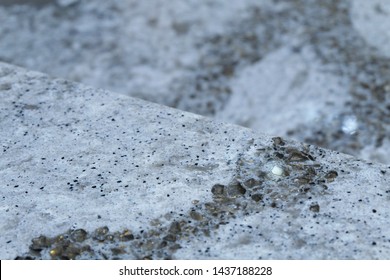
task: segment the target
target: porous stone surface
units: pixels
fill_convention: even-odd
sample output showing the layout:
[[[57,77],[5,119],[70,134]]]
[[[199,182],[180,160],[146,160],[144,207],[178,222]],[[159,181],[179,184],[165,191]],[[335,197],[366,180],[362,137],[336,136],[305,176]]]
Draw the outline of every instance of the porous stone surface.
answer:
[[[370,163],[333,151],[276,137],[267,136],[239,126],[217,122],[208,118],[125,96],[28,71],[0,62],[0,187],[1,193],[0,224],[0,259],[271,259],[390,259],[390,210],[388,203],[390,196],[390,166]]]
[[[389,0],[261,0],[226,1],[222,0],[160,0],[140,1],[136,0],[90,1],[67,0],[0,1],[0,60],[67,79],[137,97],[244,126],[269,134],[275,134],[375,161],[389,164],[390,136],[390,115]]]

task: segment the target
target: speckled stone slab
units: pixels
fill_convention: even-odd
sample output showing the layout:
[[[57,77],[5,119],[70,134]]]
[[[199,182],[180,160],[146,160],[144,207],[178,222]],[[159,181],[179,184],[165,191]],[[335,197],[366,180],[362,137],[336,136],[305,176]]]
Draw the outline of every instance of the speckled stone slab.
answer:
[[[390,0],[320,0],[284,0],[243,0],[237,1],[211,0],[110,0],[83,1],[79,0],[1,0],[0,5],[0,61],[63,78],[135,97],[253,129],[269,135],[277,135],[348,154],[371,161],[390,164],[390,24]]]
[[[390,259],[390,167],[366,162],[342,154],[276,137],[266,136],[241,127],[216,122],[204,117],[121,95],[59,79],[54,79],[0,62],[0,187],[1,195],[0,218],[0,259],[7,259],[274,259]]]

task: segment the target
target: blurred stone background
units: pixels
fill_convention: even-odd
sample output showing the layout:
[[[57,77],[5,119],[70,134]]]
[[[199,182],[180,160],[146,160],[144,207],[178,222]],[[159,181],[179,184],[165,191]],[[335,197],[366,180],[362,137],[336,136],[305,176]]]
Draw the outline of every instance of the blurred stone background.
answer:
[[[144,0],[83,1],[79,0],[0,0],[0,61],[14,64],[97,87],[140,98],[225,121],[249,127],[267,134],[284,136],[382,163],[390,163],[390,0],[324,0],[254,0],[236,1],[214,0]]]

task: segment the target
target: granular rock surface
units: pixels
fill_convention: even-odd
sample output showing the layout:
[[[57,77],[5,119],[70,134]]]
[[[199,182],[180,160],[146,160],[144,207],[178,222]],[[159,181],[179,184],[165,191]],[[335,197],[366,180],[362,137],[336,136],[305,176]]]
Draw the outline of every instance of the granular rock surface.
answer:
[[[0,163],[1,206],[0,211],[0,258],[5,259],[390,259],[390,211],[388,204],[390,197],[390,166],[367,162],[338,152],[288,140],[283,137],[270,137],[239,126],[217,122],[208,118],[103,90],[93,88],[0,63],[0,140],[2,144]]]
[[[390,136],[390,58],[389,43],[390,39],[389,2],[385,0],[275,0],[211,1],[205,0],[139,1],[135,0],[91,1],[67,0],[0,1],[0,60],[60,77],[155,102],[199,114],[214,117],[218,120],[246,126],[266,134],[283,136],[373,161],[389,164]]]

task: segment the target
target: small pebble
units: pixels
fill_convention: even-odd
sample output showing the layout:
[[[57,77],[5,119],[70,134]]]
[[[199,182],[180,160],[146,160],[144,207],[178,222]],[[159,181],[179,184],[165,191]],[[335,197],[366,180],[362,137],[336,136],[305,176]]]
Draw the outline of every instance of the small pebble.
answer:
[[[283,175],[283,169],[278,166],[274,166],[272,170],[272,172],[274,175],[281,176]]]

